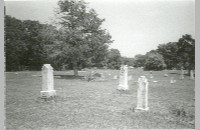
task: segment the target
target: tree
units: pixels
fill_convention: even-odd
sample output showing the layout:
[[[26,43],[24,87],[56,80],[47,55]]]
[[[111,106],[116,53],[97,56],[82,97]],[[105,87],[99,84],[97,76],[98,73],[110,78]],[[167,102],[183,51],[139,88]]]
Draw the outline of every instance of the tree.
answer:
[[[21,39],[22,36],[23,38],[24,34],[23,30],[24,30],[23,26],[22,21],[6,15],[5,18],[5,45],[4,43],[5,49],[5,55],[6,71],[15,71],[19,70],[19,68],[22,64],[21,62],[20,64],[20,59],[24,58],[23,57],[23,53],[28,50],[27,49],[25,42],[24,43]]]
[[[146,70],[162,70],[165,66],[164,60],[162,56],[163,55],[160,55],[157,51],[153,50],[151,51],[146,54],[146,58],[144,66],[145,71]]]
[[[32,70],[40,70],[43,63],[45,63],[47,59],[47,55],[45,47],[45,43],[49,41],[44,40],[41,34],[43,27],[47,25],[41,24],[37,21],[33,21],[29,20],[22,21],[12,17],[6,15],[5,18],[5,47],[6,67],[6,71],[12,71],[23,70],[24,67],[30,67],[27,69]]]
[[[134,66],[134,61],[135,63],[134,58],[124,57],[123,58],[122,56],[122,60],[123,64],[130,66]]]
[[[179,63],[181,63],[184,68],[187,69],[192,70],[190,69],[195,69],[195,41],[192,37],[191,35],[186,34],[181,37],[183,38],[180,38],[177,44],[178,48],[178,51]]]
[[[191,35],[185,34],[187,35],[183,35],[182,38],[179,39],[178,42],[170,42],[166,44],[161,44],[159,45],[157,50],[163,57],[168,69],[176,68],[180,69],[181,68],[188,69],[190,72],[190,70],[195,68],[195,41],[192,37]]]
[[[137,54],[134,58],[135,62],[134,60],[134,67],[144,67],[146,56],[141,54]]]
[[[119,69],[122,61],[121,60],[121,55],[118,49],[111,49],[108,54],[107,64],[108,68],[113,69]]]
[[[53,47],[54,52],[56,56],[57,57],[61,58],[63,63],[67,64],[71,64],[73,66],[74,74],[74,75],[78,75],[78,67],[81,66],[90,66],[101,65],[101,63],[104,59],[107,53],[108,47],[108,45],[112,42],[110,34],[105,30],[101,28],[102,22],[103,24],[104,19],[100,19],[97,14],[94,9],[89,9],[84,1],[70,0],[61,0],[58,2],[59,8],[57,14],[59,21],[57,22],[60,28],[59,29],[59,42],[57,42],[57,45]]]
[[[158,47],[157,52],[162,55],[166,64],[166,68],[168,69],[177,68],[178,54],[178,49],[177,42],[170,42],[166,44],[159,44]]]

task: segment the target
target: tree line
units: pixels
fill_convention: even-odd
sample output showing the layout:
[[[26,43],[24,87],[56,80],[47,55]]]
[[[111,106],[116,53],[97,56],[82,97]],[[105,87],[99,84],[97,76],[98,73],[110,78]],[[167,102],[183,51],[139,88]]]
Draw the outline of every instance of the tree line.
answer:
[[[102,28],[102,23],[106,20],[100,18],[94,9],[88,7],[87,3],[83,1],[71,0],[61,0],[57,3],[59,7],[56,11],[56,20],[54,25],[46,24],[42,24],[38,21],[26,20],[20,20],[5,14],[5,49],[6,71],[35,70],[41,70],[42,64],[48,63],[52,65],[55,70],[73,69],[75,75],[78,75],[78,70],[84,68],[89,68],[93,67],[115,69],[119,69],[121,64],[125,64],[136,67],[143,67],[147,70],[157,70],[177,68],[183,67],[185,69],[194,69],[195,55],[194,56],[195,41],[191,35],[186,34],[176,42],[172,42],[164,44],[160,44],[156,50],[151,50],[144,55],[138,54],[134,58],[122,57],[118,49],[109,49],[109,46],[113,41],[111,36],[107,30]]]
[[[175,42],[171,42],[162,44],[159,44],[156,50],[152,50],[148,52],[144,55],[137,55],[133,58],[135,59],[134,66],[137,67],[144,67],[144,69],[149,70],[154,70],[173,69],[186,69],[190,71],[195,69],[195,41],[192,37],[191,35],[185,34]]]

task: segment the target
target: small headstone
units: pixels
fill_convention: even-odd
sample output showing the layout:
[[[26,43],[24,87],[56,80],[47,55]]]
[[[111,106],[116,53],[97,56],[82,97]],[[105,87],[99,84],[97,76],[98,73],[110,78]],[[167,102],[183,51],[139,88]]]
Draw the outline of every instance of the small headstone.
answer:
[[[164,74],[164,77],[168,77],[168,74]]]
[[[190,79],[193,80],[194,80],[194,71],[192,70],[190,70]]]
[[[172,83],[176,83],[176,81],[173,76],[172,78],[171,76],[170,83],[174,84]]]
[[[93,77],[93,71],[89,71],[89,72],[86,77],[87,81],[89,82],[95,79],[95,77]]]
[[[119,77],[116,75],[112,77],[114,78],[112,79],[117,79]]]
[[[42,91],[40,91],[41,98],[47,98],[56,96],[56,90],[54,90],[54,80],[53,73],[53,69],[50,64],[44,64],[42,68]]]
[[[150,73],[150,78],[154,78],[155,77],[151,74]]]
[[[130,69],[134,69],[134,67],[133,66],[129,66]]]
[[[157,83],[159,81],[154,81],[152,82]]]
[[[94,77],[102,77],[102,74],[98,73],[93,74]]]
[[[184,78],[184,70],[182,68],[180,74],[180,79],[183,80]]]
[[[122,65],[120,68],[120,74],[119,81],[118,90],[128,90],[129,89],[128,84],[128,69],[127,65]]]
[[[149,110],[148,103],[148,86],[149,84],[147,78],[145,76],[141,76],[138,80],[138,84],[137,95],[137,107],[135,108],[136,112],[138,110],[148,111]]]

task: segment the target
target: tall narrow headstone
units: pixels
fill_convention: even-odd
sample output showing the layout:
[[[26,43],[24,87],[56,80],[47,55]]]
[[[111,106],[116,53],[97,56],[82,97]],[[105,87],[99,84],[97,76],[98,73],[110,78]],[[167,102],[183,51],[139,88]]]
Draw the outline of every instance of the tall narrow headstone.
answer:
[[[136,106],[135,110],[142,110],[147,111],[149,110],[148,103],[148,86],[149,84],[147,78],[145,76],[141,76],[138,80],[138,84],[137,97],[137,108]]]
[[[44,98],[54,97],[56,94],[56,90],[54,90],[54,80],[53,73],[53,69],[50,64],[44,64],[42,68],[42,91],[40,93],[41,97]]]
[[[128,84],[128,69],[127,65],[122,65],[120,68],[120,73],[119,82],[118,89],[121,90],[128,90],[129,89]]]
[[[183,80],[184,78],[184,70],[182,68],[180,74],[180,79]]]
[[[194,80],[194,71],[192,70],[190,70],[190,79],[193,80]]]

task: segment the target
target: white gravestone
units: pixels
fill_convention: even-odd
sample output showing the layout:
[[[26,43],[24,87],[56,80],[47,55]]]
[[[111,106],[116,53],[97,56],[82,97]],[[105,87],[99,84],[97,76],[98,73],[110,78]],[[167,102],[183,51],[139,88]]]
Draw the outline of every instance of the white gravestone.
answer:
[[[168,77],[168,74],[164,74],[164,77]]]
[[[190,79],[193,80],[194,80],[194,71],[192,70],[190,70]]]
[[[120,73],[119,82],[118,89],[121,90],[128,90],[129,89],[128,84],[128,69],[127,65],[122,65],[120,68]]]
[[[182,81],[184,78],[184,71],[185,70],[181,69],[180,78]]]
[[[135,110],[142,110],[147,111],[149,110],[148,103],[148,86],[149,84],[147,78],[145,76],[141,76],[138,80],[138,84],[137,97],[137,108],[136,106]]]
[[[114,78],[112,79],[117,79],[119,77],[116,75],[112,77]]]
[[[56,91],[54,89],[54,80],[53,73],[53,69],[50,64],[44,64],[42,68],[42,91],[40,93],[41,97],[44,98],[54,97],[56,95]]]
[[[171,84],[176,83],[176,79],[175,81],[174,77],[171,77],[170,83],[173,83]]]

